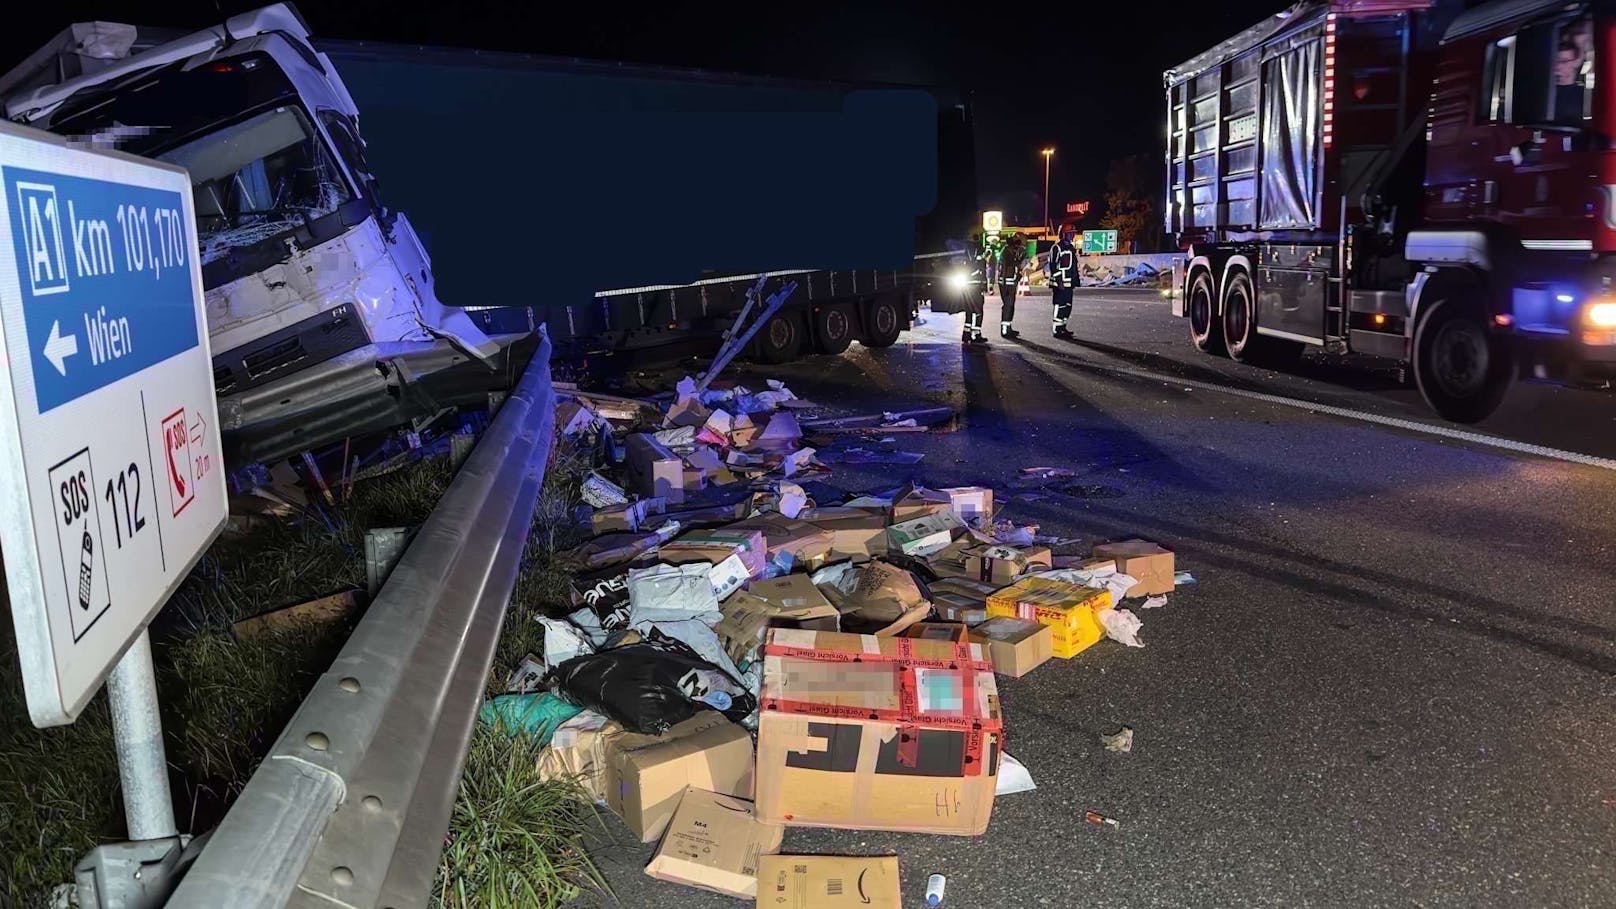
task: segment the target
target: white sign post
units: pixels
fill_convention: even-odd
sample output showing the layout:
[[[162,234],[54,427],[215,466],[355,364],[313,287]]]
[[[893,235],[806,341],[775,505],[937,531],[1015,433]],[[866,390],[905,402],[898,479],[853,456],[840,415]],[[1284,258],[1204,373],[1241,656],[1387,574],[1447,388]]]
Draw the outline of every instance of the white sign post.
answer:
[[[132,838],[173,827],[146,628],[224,525],[226,498],[189,176],[183,169],[135,157],[69,147],[57,136],[0,122],[0,329],[7,361],[0,371],[0,538],[29,713],[38,727],[71,723],[111,673],[111,699]]]

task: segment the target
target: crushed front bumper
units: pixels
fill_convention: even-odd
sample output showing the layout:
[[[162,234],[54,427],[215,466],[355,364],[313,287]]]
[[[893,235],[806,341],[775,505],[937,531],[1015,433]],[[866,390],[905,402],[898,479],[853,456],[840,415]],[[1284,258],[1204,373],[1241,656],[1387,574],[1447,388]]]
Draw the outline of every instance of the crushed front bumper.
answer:
[[[443,339],[418,342],[392,342],[364,345],[244,391],[221,396],[218,402],[227,459],[237,463],[275,460],[355,437],[386,431],[449,408],[486,403],[489,392],[509,391],[538,346],[536,332],[492,335],[499,352],[486,363]]]

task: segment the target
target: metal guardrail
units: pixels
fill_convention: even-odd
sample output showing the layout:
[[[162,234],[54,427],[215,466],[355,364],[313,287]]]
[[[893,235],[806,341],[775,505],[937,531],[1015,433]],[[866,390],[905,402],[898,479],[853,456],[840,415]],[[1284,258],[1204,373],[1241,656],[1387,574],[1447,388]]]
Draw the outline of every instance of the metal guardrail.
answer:
[[[381,590],[328,672],[321,677],[167,904],[170,909],[255,909],[259,907],[420,907],[428,900],[485,682],[537,503],[553,438],[555,397],[549,370],[550,342],[544,336],[526,372]]]

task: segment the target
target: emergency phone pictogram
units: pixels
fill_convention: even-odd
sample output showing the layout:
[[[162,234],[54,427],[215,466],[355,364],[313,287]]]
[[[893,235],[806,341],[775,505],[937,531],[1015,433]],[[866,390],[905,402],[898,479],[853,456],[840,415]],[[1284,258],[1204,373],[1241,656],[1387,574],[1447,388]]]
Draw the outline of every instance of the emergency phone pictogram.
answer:
[[[194,467],[191,452],[191,433],[183,407],[163,419],[161,430],[166,471],[170,492],[172,516],[178,517],[195,497],[195,484]]]

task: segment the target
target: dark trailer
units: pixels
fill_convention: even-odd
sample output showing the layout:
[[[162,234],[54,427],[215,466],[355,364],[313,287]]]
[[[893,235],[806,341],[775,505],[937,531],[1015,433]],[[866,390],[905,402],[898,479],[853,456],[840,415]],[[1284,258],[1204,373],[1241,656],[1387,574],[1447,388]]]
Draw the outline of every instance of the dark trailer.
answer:
[[[390,201],[408,210],[428,249],[444,298],[466,306],[490,330],[508,330],[481,306],[529,306],[562,353],[599,354],[677,345],[690,352],[712,348],[761,277],[765,297],[794,280],[798,289],[757,335],[752,353],[776,363],[808,351],[838,353],[852,342],[888,346],[909,326],[917,282],[929,281],[931,259],[969,231],[976,214],[973,136],[967,99],[941,90],[791,80],[531,55],[334,41],[322,43],[361,109],[369,150]]]

